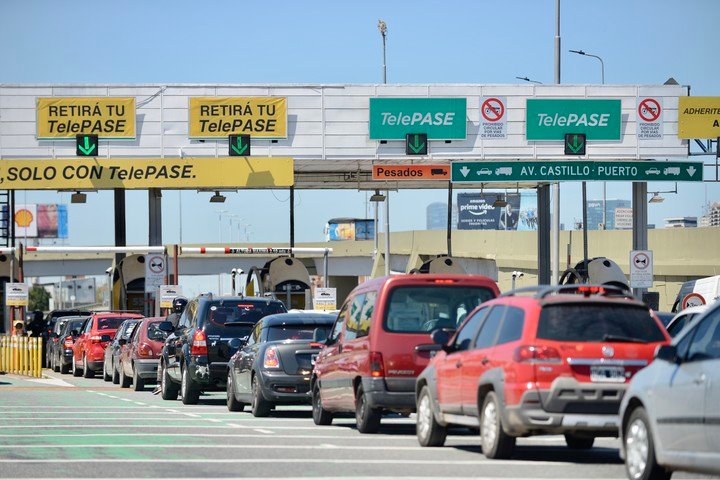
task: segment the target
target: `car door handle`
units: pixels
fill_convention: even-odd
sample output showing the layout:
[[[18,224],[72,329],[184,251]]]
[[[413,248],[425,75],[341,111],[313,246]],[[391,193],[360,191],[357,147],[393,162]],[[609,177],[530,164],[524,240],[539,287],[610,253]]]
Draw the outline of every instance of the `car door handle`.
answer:
[[[485,365],[491,361],[486,357],[482,359],[481,362],[482,365]]]
[[[463,363],[462,360],[458,360],[455,365],[458,368],[462,367]]]
[[[693,384],[694,383],[698,385],[704,384],[706,380],[706,376],[705,374],[701,374],[701,375],[693,380]]]

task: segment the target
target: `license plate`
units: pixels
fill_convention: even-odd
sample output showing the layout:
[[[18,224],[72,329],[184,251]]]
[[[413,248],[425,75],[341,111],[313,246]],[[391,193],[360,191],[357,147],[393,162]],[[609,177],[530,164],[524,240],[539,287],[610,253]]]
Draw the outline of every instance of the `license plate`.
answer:
[[[315,365],[318,354],[311,354],[311,359],[310,357],[311,363],[311,365]]]
[[[626,381],[625,369],[621,366],[591,366],[590,371],[590,378],[592,382],[600,382],[623,383]]]

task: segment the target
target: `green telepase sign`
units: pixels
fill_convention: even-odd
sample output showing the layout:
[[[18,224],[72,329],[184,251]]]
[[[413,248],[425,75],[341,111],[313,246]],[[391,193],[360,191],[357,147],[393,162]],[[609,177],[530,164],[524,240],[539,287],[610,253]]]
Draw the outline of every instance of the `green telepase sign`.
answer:
[[[426,134],[428,139],[441,140],[465,139],[467,134],[467,98],[381,98],[370,98],[369,111],[369,138],[373,140],[405,140],[407,134]]]
[[[615,141],[621,139],[621,100],[617,99],[527,99],[526,108],[526,137],[528,141],[536,140],[541,141],[564,140],[566,133],[585,134],[587,140],[611,140]]]

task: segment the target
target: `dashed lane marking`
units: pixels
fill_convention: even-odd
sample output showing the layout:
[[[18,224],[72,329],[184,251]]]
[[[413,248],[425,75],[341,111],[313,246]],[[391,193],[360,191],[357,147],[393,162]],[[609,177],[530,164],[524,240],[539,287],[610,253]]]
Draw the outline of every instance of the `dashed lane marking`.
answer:
[[[259,428],[254,428],[253,430],[260,433],[269,434],[273,434],[274,432],[270,430]]]

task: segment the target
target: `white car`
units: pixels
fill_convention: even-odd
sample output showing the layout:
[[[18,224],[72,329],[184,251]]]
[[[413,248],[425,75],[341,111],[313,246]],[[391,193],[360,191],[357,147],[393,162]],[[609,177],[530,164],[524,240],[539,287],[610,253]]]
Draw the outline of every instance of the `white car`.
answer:
[[[666,328],[672,338],[676,337],[681,332],[684,327],[690,323],[692,319],[705,312],[709,306],[706,305],[700,305],[698,306],[688,307],[675,315],[668,324]]]
[[[720,470],[720,303],[715,303],[703,314],[694,319],[673,341],[671,345],[661,346],[657,351],[655,361],[634,376],[622,401],[620,409],[622,445],[621,452],[629,478],[635,480],[668,479],[674,470],[683,470],[719,474]]]

